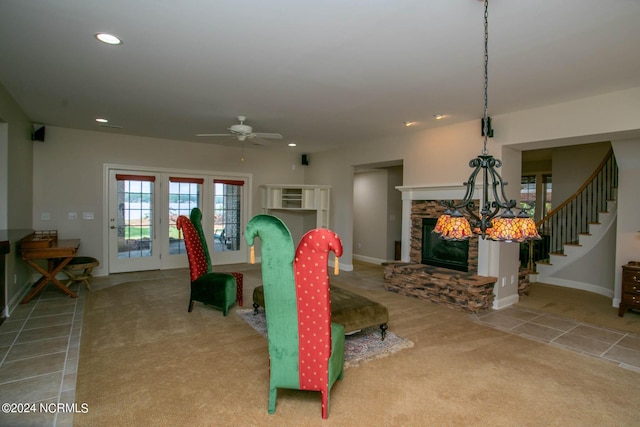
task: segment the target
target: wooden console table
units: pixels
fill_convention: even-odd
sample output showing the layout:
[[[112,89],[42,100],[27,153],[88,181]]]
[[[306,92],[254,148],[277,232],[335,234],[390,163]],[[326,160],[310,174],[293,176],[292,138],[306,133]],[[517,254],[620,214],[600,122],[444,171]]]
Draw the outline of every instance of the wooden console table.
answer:
[[[619,307],[618,316],[623,317],[624,313],[629,309],[640,309],[640,262],[636,261],[632,261],[622,267],[623,271],[622,276],[622,288],[621,299]]]
[[[46,234],[42,234],[37,232],[21,240],[21,256],[24,261],[43,276],[33,285],[33,289],[25,296],[21,302],[23,304],[28,302],[36,295],[50,282],[54,284],[64,292],[75,299],[78,296],[55,277],[73,258],[76,254],[80,243],[80,239],[69,239],[57,240],[57,233],[53,232]],[[36,262],[38,260],[47,260],[47,269],[45,269]]]

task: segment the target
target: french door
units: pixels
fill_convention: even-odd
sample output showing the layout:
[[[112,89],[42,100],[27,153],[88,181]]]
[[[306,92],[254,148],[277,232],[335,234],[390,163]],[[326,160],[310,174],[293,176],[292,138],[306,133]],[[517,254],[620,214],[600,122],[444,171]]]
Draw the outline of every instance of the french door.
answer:
[[[198,173],[172,172],[154,172],[113,167],[108,169],[108,232],[109,273],[189,267],[182,235],[176,227],[176,221],[179,215],[188,216],[193,208],[199,207],[203,214],[202,223],[213,265],[247,262],[247,248],[243,236],[247,220],[245,213],[248,209],[244,191],[249,177],[225,177]]]
[[[160,269],[159,227],[161,218],[157,214],[160,210],[158,189],[160,178],[159,174],[146,172],[119,170],[109,170],[109,213],[108,217],[109,249],[109,273]]]

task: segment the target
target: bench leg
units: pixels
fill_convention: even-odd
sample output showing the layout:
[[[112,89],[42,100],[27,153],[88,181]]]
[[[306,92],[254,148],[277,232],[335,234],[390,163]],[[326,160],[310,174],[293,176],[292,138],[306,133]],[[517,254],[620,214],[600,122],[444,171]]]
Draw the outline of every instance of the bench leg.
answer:
[[[256,315],[257,315],[259,311],[259,307],[260,307],[258,304],[254,302],[253,305],[254,310],[253,314]]]
[[[385,323],[380,325],[381,333],[381,339],[382,341],[385,339],[386,335],[386,331],[388,328],[388,327],[387,323]]]

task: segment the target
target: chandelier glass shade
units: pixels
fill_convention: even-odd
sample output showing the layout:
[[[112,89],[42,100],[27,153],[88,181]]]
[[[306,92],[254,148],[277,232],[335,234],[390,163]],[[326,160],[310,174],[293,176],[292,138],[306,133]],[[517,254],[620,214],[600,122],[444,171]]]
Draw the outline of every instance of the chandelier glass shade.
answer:
[[[484,103],[483,126],[484,146],[481,154],[470,161],[469,165],[473,170],[468,180],[464,183],[466,190],[463,200],[456,204],[451,200],[441,202],[445,207],[445,211],[438,219],[433,231],[446,240],[467,240],[475,234],[487,239],[504,242],[521,242],[540,238],[535,223],[523,209],[516,207],[516,200],[506,198],[504,187],[507,184],[496,170],[502,166],[502,162],[489,154],[487,148],[487,139],[489,135],[488,98],[488,0],[485,0],[484,27]],[[482,180],[482,191],[481,206],[478,213],[474,199],[474,193],[476,185],[476,178],[481,174]],[[513,210],[519,210],[518,216],[514,214]]]

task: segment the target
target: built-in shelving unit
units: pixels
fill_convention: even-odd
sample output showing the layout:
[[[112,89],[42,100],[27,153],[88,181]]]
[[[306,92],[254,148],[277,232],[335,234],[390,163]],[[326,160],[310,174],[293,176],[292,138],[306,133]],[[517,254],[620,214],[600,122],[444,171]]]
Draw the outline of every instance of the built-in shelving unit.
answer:
[[[315,211],[316,215],[316,228],[329,228],[330,196],[331,186],[313,185],[265,185],[260,187],[263,191],[262,204],[264,213],[271,213],[274,211]]]

